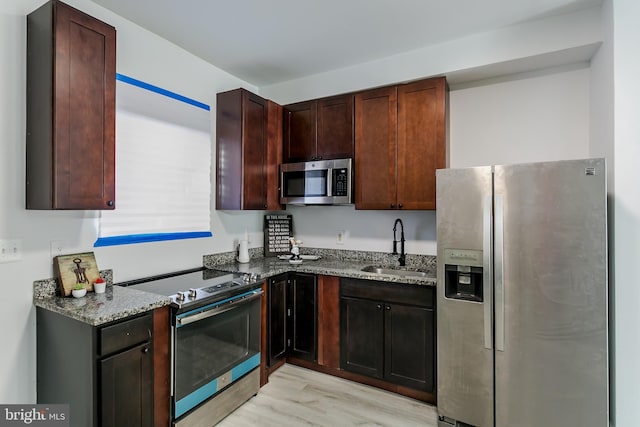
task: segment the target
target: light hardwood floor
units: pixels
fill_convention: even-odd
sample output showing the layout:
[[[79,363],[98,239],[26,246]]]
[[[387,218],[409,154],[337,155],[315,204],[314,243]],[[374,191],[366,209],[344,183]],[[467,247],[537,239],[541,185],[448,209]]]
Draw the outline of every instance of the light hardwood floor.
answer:
[[[399,427],[410,426],[437,427],[437,412],[434,406],[395,394],[350,381],[291,365],[286,364],[269,376],[269,383],[264,386],[258,394],[219,423],[217,427],[239,427],[258,426],[262,427],[315,426],[345,427],[350,426],[380,426]]]

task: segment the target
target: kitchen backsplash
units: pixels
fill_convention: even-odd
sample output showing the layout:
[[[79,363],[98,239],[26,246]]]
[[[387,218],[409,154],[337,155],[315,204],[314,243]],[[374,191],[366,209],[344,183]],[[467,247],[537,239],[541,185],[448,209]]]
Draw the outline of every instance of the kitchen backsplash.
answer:
[[[348,250],[342,250],[304,247],[300,249],[302,255],[317,255],[327,259],[333,259],[347,262],[351,261],[360,263],[365,262],[387,266],[398,266],[398,255],[393,255],[387,252],[379,252]],[[422,255],[406,254],[406,266],[423,271],[436,271],[436,257],[429,255]],[[216,265],[221,265],[231,263],[236,261],[236,251],[209,255],[203,256],[203,265],[208,268],[215,268]],[[249,254],[250,258],[261,258],[264,254],[263,247],[249,249]]]

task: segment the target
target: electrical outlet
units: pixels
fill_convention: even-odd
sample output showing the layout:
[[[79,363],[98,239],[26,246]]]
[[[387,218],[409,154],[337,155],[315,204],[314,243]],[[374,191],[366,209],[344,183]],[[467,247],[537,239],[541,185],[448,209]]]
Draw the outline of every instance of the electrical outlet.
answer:
[[[2,239],[0,242],[0,262],[14,262],[22,260],[22,239]]]
[[[51,258],[55,257],[56,256],[63,255],[64,248],[65,246],[65,242],[61,240],[53,240],[55,241],[50,241],[50,254]]]
[[[340,230],[337,234],[336,244],[343,245],[346,237],[346,231],[344,230]]]

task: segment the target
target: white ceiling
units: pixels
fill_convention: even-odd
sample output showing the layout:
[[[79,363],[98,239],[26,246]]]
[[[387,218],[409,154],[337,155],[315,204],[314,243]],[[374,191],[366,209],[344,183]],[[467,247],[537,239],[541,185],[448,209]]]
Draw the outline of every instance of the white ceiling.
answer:
[[[548,16],[572,12],[602,4],[601,0],[227,0],[92,0],[98,4],[168,40],[214,65],[256,86],[264,86],[370,61],[462,37]]]

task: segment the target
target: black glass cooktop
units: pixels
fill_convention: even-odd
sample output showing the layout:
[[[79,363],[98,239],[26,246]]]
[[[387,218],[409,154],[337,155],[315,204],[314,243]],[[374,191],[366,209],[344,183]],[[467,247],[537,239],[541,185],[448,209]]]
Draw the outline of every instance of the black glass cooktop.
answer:
[[[174,306],[183,307],[224,298],[234,294],[238,294],[255,286],[259,283],[258,276],[254,274],[231,273],[208,269],[199,269],[173,273],[117,284],[135,289],[171,297]]]

